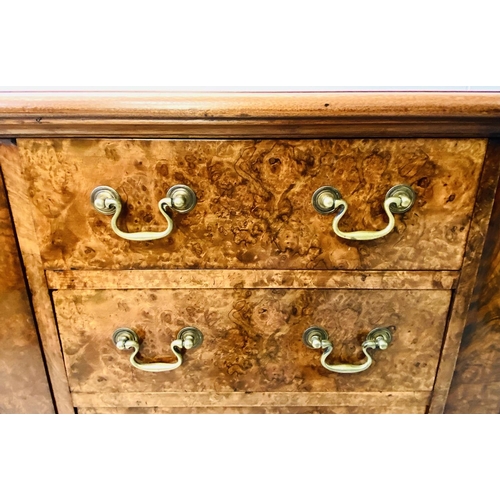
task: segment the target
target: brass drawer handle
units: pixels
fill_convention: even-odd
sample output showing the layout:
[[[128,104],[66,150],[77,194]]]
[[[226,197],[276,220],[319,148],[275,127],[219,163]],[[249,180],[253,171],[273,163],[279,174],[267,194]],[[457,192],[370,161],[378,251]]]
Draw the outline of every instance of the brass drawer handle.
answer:
[[[140,348],[138,335],[132,330],[128,328],[119,328],[113,333],[112,340],[116,347],[120,350],[125,350],[134,349],[130,357],[130,363],[136,368],[143,371],[152,372],[161,372],[173,370],[181,366],[183,359],[180,349],[192,349],[197,347],[203,342],[203,335],[196,327],[187,327],[180,330],[176,339],[171,344],[172,351],[178,360],[173,363],[152,363],[144,364],[137,362],[135,358],[138,353]]]
[[[404,185],[397,185],[390,189],[386,195],[384,203],[384,209],[389,219],[389,223],[383,230],[377,231],[365,231],[343,232],[338,226],[341,219],[347,211],[348,205],[338,190],[330,186],[324,186],[315,191],[312,198],[312,204],[316,211],[322,214],[326,214],[331,213],[340,208],[339,213],[334,217],[333,226],[333,230],[335,234],[345,239],[363,241],[378,239],[387,235],[394,229],[395,223],[394,213],[401,214],[410,210],[414,203],[416,198],[416,193],[411,187]]]
[[[158,204],[160,212],[165,218],[167,222],[167,228],[161,232],[144,232],[128,233],[124,232],[118,228],[117,223],[119,217],[122,209],[122,201],[117,191],[110,187],[106,186],[100,186],[95,188],[91,194],[91,203],[97,211],[106,215],[113,215],[111,222],[111,226],[114,232],[119,236],[127,240],[140,241],[156,240],[167,236],[173,231],[173,222],[166,210],[166,206],[180,213],[186,213],[192,210],[196,204],[196,196],[193,190],[187,186],[181,185],[176,185],[169,189],[165,198],[161,199]]]
[[[331,354],[333,347],[332,343],[328,340],[328,333],[323,328],[316,326],[312,326],[305,331],[303,335],[303,341],[306,346],[315,349],[323,349],[324,351],[321,357],[321,363],[323,367],[330,371],[337,373],[356,373],[361,372],[367,369],[371,366],[373,360],[367,350],[377,348],[383,350],[387,349],[392,340],[391,332],[389,328],[383,327],[376,328],[369,332],[365,341],[362,345],[362,349],[367,359],[362,364],[358,365],[345,364],[331,365],[326,362],[327,357]]]

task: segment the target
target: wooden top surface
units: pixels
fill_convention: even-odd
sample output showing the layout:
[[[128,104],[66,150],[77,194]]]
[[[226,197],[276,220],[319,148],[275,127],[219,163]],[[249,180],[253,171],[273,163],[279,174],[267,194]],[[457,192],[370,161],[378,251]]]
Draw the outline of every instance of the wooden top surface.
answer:
[[[367,116],[472,117],[500,117],[500,92],[211,92],[69,92],[41,92],[0,92],[0,118],[24,117],[38,115],[74,117],[91,117],[114,118],[124,117],[145,118],[235,118],[330,117]]]
[[[500,135],[500,92],[204,92],[0,92],[0,136],[9,137],[29,136],[104,137],[237,137],[283,136],[291,137],[408,136],[453,136],[488,137]]]

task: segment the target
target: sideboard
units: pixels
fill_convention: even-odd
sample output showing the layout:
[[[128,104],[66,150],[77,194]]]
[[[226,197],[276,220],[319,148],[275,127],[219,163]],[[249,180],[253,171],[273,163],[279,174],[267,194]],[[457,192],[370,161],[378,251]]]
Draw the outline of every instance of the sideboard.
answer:
[[[3,350],[0,354],[0,412],[76,413],[498,413],[500,409],[500,371],[496,367],[499,324],[499,255],[500,93],[420,92],[186,93],[138,92],[0,93],[0,165],[5,188],[0,193],[3,280],[2,291]]]

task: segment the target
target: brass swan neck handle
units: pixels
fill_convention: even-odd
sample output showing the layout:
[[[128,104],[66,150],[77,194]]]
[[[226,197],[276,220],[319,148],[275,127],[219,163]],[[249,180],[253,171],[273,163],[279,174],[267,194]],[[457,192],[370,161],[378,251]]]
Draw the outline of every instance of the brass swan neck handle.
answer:
[[[333,351],[333,343],[329,340],[327,331],[318,326],[312,326],[305,331],[303,335],[303,341],[307,347],[315,349],[323,349],[323,353],[321,357],[321,363],[324,368],[332,372],[339,373],[358,373],[366,370],[372,365],[373,359],[368,350],[379,349],[383,350],[387,349],[392,340],[392,335],[390,329],[386,327],[379,327],[372,330],[367,336],[361,347],[367,359],[361,364],[328,364],[326,360]]]
[[[121,198],[116,190],[108,186],[100,186],[95,188],[91,194],[91,202],[95,209],[101,213],[107,215],[112,215],[111,227],[115,234],[124,239],[134,241],[147,241],[160,239],[169,235],[172,231],[174,226],[173,221],[166,211],[167,207],[180,213],[186,213],[192,210],[195,206],[197,201],[196,196],[193,190],[187,186],[183,185],[176,185],[169,189],[165,198],[162,198],[158,203],[160,212],[167,222],[167,227],[164,231],[158,232],[142,232],[128,233],[121,230],[118,226],[118,220],[122,211],[123,206]]]
[[[312,204],[316,211],[322,214],[326,214],[334,212],[338,210],[337,214],[334,218],[332,226],[335,234],[340,237],[346,239],[360,241],[366,241],[381,238],[392,232],[395,226],[395,222],[394,213],[401,214],[410,210],[414,203],[417,195],[411,187],[404,185],[397,185],[389,190],[386,196],[383,206],[389,220],[388,224],[384,229],[376,231],[362,231],[344,232],[339,227],[340,221],[347,211],[348,205],[347,201],[343,199],[339,191],[331,186],[324,186],[315,191],[312,198]]]
[[[132,348],[133,352],[130,356],[130,362],[132,366],[140,370],[148,372],[161,372],[174,370],[181,366],[183,361],[181,350],[183,348],[187,350],[198,347],[203,342],[203,335],[196,327],[186,327],[179,332],[177,338],[171,342],[171,349],[177,360],[172,363],[165,363],[161,362],[151,363],[141,363],[136,360],[136,357],[139,352],[140,346],[140,341],[136,332],[129,328],[119,328],[113,333],[112,340],[116,347],[120,350],[128,350]]]

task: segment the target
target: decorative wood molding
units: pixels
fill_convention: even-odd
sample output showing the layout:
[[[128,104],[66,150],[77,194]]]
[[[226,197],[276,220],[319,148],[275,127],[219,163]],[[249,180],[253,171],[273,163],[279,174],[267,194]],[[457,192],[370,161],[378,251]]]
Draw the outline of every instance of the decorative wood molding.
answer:
[[[500,93],[442,92],[378,92],[240,93],[90,92],[27,92],[7,93],[0,93],[0,137],[151,137],[190,138],[221,137],[231,138],[258,137],[350,137],[362,135],[376,137],[440,137],[451,136],[484,137],[500,135]]]

